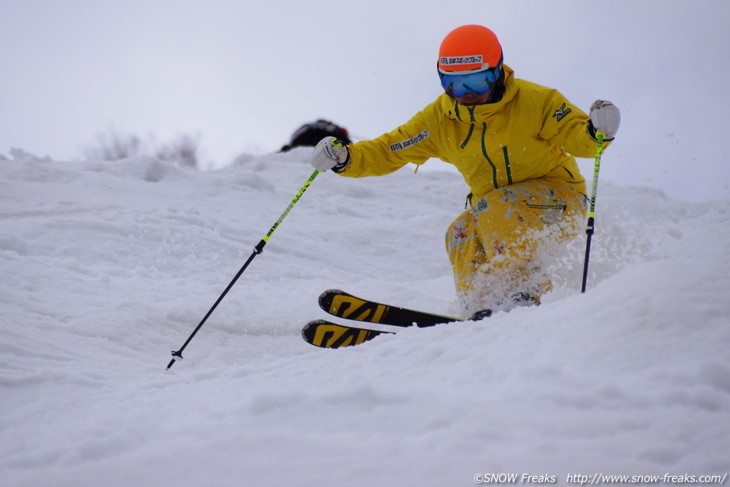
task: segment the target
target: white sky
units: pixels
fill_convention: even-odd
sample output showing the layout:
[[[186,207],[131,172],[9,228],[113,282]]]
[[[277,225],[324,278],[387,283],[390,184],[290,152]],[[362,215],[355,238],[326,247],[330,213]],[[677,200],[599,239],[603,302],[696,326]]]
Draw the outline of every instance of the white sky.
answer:
[[[242,153],[260,154],[278,150],[300,124],[323,116],[343,125],[356,137],[371,138],[396,127],[433,100],[441,92],[435,68],[438,45],[445,34],[458,25],[475,22],[491,27],[502,40],[506,60],[518,77],[556,88],[586,111],[595,98],[611,99],[622,111],[622,126],[617,141],[603,159],[600,179],[661,189],[671,197],[693,201],[730,198],[730,167],[725,130],[730,109],[730,3],[726,0],[614,0],[606,3],[583,0],[462,0],[458,2],[375,0],[270,0],[266,1],[166,0],[0,0],[0,153],[7,156],[12,146],[57,160],[79,159],[99,134],[110,130],[168,141],[178,134],[200,135],[202,157],[211,165],[223,166]],[[589,179],[593,161],[586,160],[580,164]]]

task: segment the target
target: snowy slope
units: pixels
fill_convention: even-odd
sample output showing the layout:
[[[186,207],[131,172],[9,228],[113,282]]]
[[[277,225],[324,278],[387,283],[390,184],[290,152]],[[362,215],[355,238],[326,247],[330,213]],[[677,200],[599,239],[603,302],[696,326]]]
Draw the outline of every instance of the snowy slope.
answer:
[[[562,485],[570,474],[724,474],[730,471],[730,299],[730,201],[685,204],[655,191],[600,183],[588,294],[578,293],[584,245],[582,238],[554,260],[558,287],[539,308],[521,309],[480,322],[406,331],[355,348],[332,351],[307,346],[298,335],[303,322],[323,316],[315,301],[322,289],[338,287],[372,298],[444,313],[455,312],[455,297],[442,235],[463,208],[466,186],[453,172],[404,169],[388,177],[352,180],[322,173],[170,372],[165,372],[170,350],[178,349],[309,175],[307,148],[287,154],[240,158],[232,167],[212,172],[183,171],[146,158],[116,162],[56,162],[16,152],[16,160],[0,160],[0,486],[258,486],[281,485],[334,486],[473,486],[475,473],[550,474]]]

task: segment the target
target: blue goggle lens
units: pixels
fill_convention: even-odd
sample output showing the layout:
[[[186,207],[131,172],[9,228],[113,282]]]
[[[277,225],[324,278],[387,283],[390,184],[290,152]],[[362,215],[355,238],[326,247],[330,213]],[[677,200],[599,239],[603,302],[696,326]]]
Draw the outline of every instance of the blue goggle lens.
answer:
[[[446,93],[456,98],[460,98],[468,93],[472,93],[478,96],[484,95],[492,89],[501,75],[501,66],[496,67],[481,72],[463,75],[455,75],[439,73],[442,86]]]

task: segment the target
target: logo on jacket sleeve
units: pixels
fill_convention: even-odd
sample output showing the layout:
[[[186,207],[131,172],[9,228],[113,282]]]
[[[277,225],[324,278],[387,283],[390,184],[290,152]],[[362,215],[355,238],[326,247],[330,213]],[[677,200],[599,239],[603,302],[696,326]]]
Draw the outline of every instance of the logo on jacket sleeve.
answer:
[[[424,130],[413,137],[403,141],[395,143],[390,145],[390,150],[393,152],[401,151],[419,143],[426,139],[430,136],[428,130]]]
[[[566,103],[563,103],[561,107],[554,112],[553,117],[555,117],[558,122],[560,121],[572,111],[571,107],[566,109]]]

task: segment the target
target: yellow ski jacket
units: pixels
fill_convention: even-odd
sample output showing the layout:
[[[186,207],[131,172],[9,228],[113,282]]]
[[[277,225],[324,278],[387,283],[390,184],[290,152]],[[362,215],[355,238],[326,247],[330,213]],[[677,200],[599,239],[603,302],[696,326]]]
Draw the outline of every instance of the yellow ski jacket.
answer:
[[[378,176],[394,172],[410,162],[420,165],[430,158],[438,158],[453,165],[461,172],[476,201],[492,190],[532,179],[556,179],[564,181],[585,195],[585,181],[580,172],[574,157],[595,157],[596,143],[587,132],[588,116],[557,91],[530,82],[514,78],[513,70],[505,65],[505,91],[500,101],[476,106],[465,106],[458,103],[450,96],[443,94],[402,126],[373,140],[359,142],[349,145],[351,163],[339,174],[350,177]]]

